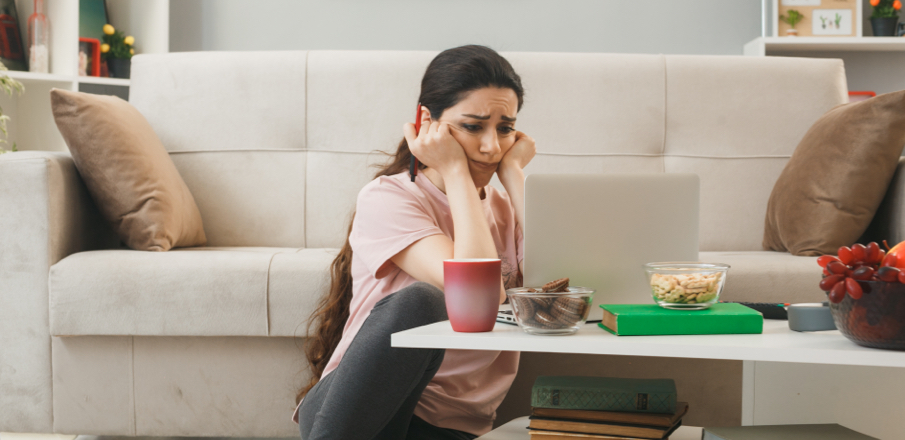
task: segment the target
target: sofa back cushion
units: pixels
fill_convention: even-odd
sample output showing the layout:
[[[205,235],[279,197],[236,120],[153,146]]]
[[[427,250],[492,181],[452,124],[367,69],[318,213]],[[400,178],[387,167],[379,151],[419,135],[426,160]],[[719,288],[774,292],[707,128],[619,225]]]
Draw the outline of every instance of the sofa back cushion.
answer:
[[[129,101],[149,120],[196,198],[210,246],[256,246],[305,247],[306,106],[305,95],[307,52],[245,52],[239,53],[199,52],[134,57]]]
[[[211,245],[341,247],[358,192],[374,175],[373,165],[384,163],[402,138],[402,124],[412,119],[422,75],[436,52],[400,51],[315,51],[307,52],[221,52],[135,56],[130,100],[149,118],[197,198]],[[840,60],[608,54],[503,53],[522,77],[526,98],[516,126],[536,139],[539,152],[525,172],[529,173],[696,172],[702,177],[701,250],[760,250],[763,229],[762,222],[772,185],[807,128],[825,112],[846,100],[845,72]]]
[[[666,135],[663,158],[665,172],[688,172],[698,174],[701,180],[700,238],[702,251],[762,251],[763,221],[772,188],[799,142],[814,122],[830,109],[847,101],[847,89],[843,64],[838,60],[773,57],[741,57],[667,56],[667,88]]]
[[[527,172],[562,172],[595,173],[631,170],[635,172],[661,172],[662,164],[659,154],[663,137],[663,62],[659,57],[636,55],[566,54],[534,54],[512,53],[505,55],[519,74],[526,89],[524,106],[518,117],[517,128],[534,137],[541,152],[530,164]],[[370,165],[384,163],[388,157],[379,151],[394,152],[402,138],[402,124],[412,119],[423,73],[436,53],[430,52],[313,52],[309,53],[308,80],[309,123],[308,128],[308,246],[341,247],[358,191],[373,178],[375,171]]]

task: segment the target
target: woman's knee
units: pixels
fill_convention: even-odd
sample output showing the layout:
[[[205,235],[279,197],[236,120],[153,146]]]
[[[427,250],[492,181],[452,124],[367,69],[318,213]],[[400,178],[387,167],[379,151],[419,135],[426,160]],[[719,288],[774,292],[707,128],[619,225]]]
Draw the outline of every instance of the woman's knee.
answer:
[[[394,306],[400,308],[409,313],[417,311],[417,315],[423,317],[424,321],[422,325],[443,321],[448,319],[443,291],[432,285],[424,282],[417,282],[395,293],[392,302]]]

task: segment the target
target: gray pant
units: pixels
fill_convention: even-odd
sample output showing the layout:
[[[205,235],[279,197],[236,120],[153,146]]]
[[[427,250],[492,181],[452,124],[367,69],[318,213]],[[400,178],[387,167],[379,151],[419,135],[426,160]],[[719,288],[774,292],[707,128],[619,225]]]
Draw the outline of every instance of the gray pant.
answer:
[[[423,391],[439,368],[445,351],[441,349],[421,349],[391,348],[390,334],[448,319],[442,291],[426,283],[419,282],[390,295],[377,303],[345,353],[338,367],[311,389],[302,403],[299,414],[300,435],[303,440],[327,439],[360,440],[474,439],[472,434],[433,426],[412,414]]]

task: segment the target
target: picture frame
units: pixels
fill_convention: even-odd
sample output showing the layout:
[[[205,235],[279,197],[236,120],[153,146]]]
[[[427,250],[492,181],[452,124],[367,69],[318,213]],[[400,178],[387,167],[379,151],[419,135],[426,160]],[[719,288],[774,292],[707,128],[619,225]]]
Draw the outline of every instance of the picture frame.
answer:
[[[0,60],[9,70],[24,71],[28,71],[27,59],[22,38],[23,33],[20,28],[17,10],[15,0],[0,0]]]
[[[79,42],[78,71],[78,76],[92,76],[99,77],[101,72],[100,40],[93,38],[88,38],[80,37]]]
[[[79,0],[79,37],[102,39],[103,35],[103,25],[110,23],[109,15],[106,3],[106,0]]]
[[[803,19],[795,28],[799,37],[863,37],[863,0],[772,0],[772,37],[785,37],[790,26],[778,18],[782,15],[787,15],[789,10],[795,10],[805,15]]]

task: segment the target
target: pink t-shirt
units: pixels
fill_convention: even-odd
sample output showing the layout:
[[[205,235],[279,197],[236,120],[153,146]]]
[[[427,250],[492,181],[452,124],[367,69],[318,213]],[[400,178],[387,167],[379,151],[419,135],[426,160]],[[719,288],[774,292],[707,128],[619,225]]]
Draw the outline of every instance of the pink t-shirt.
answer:
[[[350,316],[344,328],[342,338],[324,371],[324,377],[336,368],[353,339],[377,302],[391,294],[418,281],[399,268],[390,259],[408,246],[425,237],[441,234],[453,239],[453,222],[447,196],[425,177],[420,175],[413,184],[406,172],[375,179],[362,189],[357,200],[357,211],[349,239],[353,252],[351,269],[353,280],[353,296],[350,307]],[[414,413],[432,425],[482,435],[491,429],[496,409],[505,396],[517,372],[519,353],[470,350],[446,350],[442,365],[422,394]],[[507,194],[487,185],[482,205],[502,264],[503,281],[507,288],[520,286],[522,278],[517,265],[523,258],[523,237]],[[298,408],[292,419],[297,421]]]

